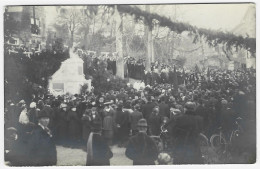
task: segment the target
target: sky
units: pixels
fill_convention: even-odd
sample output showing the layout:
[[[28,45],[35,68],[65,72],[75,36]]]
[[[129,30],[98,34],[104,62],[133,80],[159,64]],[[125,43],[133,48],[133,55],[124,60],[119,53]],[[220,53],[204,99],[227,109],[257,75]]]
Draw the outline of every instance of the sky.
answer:
[[[175,10],[176,12],[176,20],[180,22],[185,22],[197,27],[210,29],[214,30],[231,31],[241,22],[248,8],[254,4],[186,4],[184,5],[151,5],[151,11],[165,16],[170,17],[174,20],[175,18]],[[55,17],[58,16],[54,6],[45,6],[46,16],[46,20],[47,24],[51,24],[51,23],[55,22]],[[138,6],[142,9],[144,9],[144,5]]]

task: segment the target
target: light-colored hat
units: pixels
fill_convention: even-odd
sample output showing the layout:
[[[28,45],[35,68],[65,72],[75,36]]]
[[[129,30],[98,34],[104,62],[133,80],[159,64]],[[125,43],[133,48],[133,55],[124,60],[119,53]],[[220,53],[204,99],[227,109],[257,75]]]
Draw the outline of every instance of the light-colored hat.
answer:
[[[194,109],[195,107],[195,103],[193,102],[189,102],[191,101],[185,103],[185,108],[190,109]]]
[[[67,108],[67,104],[63,103],[61,103],[60,108]]]
[[[36,104],[37,103],[33,102],[30,104],[30,108],[36,108]]]
[[[26,101],[22,100],[18,102],[21,104],[25,104],[25,102]]]
[[[169,164],[167,163],[171,162],[171,158],[169,154],[165,153],[160,153],[158,156],[158,160],[159,164]]]

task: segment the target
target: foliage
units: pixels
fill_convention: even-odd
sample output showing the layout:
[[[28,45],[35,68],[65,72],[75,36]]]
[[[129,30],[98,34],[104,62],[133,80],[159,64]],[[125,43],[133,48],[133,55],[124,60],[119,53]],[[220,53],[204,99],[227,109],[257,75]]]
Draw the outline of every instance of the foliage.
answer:
[[[13,35],[18,33],[20,28],[20,26],[19,22],[15,20],[11,17],[8,16],[11,15],[7,13],[9,12],[5,11],[4,16],[4,41],[6,42],[10,39],[11,39]],[[5,9],[7,10],[7,8]]]
[[[144,58],[145,56],[146,51],[146,47],[144,41],[144,39],[139,36],[136,35],[135,34],[129,43],[129,47],[131,54],[130,56],[135,56],[137,58]]]
[[[84,84],[81,88],[80,92],[81,94],[85,94],[85,92],[86,92],[88,88],[88,84]]]
[[[158,21],[160,26],[163,27],[168,27],[170,30],[180,34],[184,31],[188,31],[196,35],[193,42],[197,42],[198,36],[201,36],[205,38],[210,46],[215,46],[218,44],[222,43],[226,45],[228,50],[230,50],[233,46],[237,48],[244,48],[252,53],[252,54],[256,52],[256,39],[254,38],[244,38],[241,36],[237,36],[231,33],[225,33],[220,31],[216,31],[205,29],[195,27],[197,26],[192,26],[186,23],[176,22],[173,21],[169,18],[153,13],[146,12],[135,6],[125,5],[117,5],[117,8],[120,13],[125,13],[134,16],[136,20],[145,20],[145,23],[148,24],[148,25],[151,30],[154,24],[154,20]],[[110,7],[114,8],[116,6],[114,5],[110,5]]]
[[[82,11],[78,9],[76,8],[78,7],[75,7],[71,8],[61,8],[59,14],[59,15],[57,19],[57,24],[66,28],[67,28],[70,34],[70,42],[69,46],[71,47],[73,45],[74,39],[74,32],[78,30],[81,23],[83,19]],[[58,8],[60,8],[59,6]]]
[[[6,98],[14,100],[21,99],[29,100],[31,94],[35,92],[34,86],[40,86],[44,89],[46,89],[48,84],[48,80],[50,76],[58,70],[60,66],[62,61],[63,61],[69,57],[68,51],[62,52],[57,52],[49,51],[43,52],[39,55],[36,54],[30,57],[30,58],[25,55],[21,53],[13,53],[9,54],[6,50],[4,54],[5,69],[4,67],[5,85],[5,94]]]
[[[91,62],[88,56],[87,57],[83,57],[84,65],[84,71],[85,77],[89,77],[92,78],[92,84],[94,87],[94,92],[95,94],[99,94],[102,92],[106,92],[110,90],[119,90],[124,87],[126,86],[127,81],[118,77],[114,76],[111,72],[107,70],[107,66],[105,61],[102,61],[95,59],[92,61]]]
[[[178,65],[182,67],[183,67],[187,60],[187,58],[183,56],[182,57],[178,55],[176,59],[177,61],[178,59]]]

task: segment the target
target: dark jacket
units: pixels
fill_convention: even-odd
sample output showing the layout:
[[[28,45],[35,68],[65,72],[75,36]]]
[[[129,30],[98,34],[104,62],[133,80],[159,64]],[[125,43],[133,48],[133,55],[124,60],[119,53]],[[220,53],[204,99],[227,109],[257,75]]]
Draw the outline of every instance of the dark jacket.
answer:
[[[159,111],[160,115],[166,117],[170,118],[170,109],[169,105],[164,102],[163,102],[159,104]]]
[[[157,147],[155,143],[147,134],[143,133],[138,133],[130,139],[126,149],[125,154],[129,159],[133,160],[133,165],[152,165],[156,164],[153,162],[157,159],[158,155],[158,151]]]
[[[41,127],[37,125],[33,130],[32,134],[30,136],[27,141],[23,140],[19,140],[19,135],[17,141],[15,145],[14,146],[14,150],[11,155],[10,158],[11,160],[12,158],[11,165],[16,166],[47,166],[56,165],[57,161],[57,153],[55,144],[52,137]]]
[[[137,130],[137,124],[140,119],[144,117],[143,116],[142,113],[137,110],[134,111],[134,112],[130,114],[130,118],[131,128],[133,130]]]
[[[156,106],[156,103],[152,102],[149,102],[145,104],[142,106],[142,112],[145,119],[147,120],[150,116],[154,107]]]
[[[99,166],[110,165],[110,161],[108,160],[113,157],[113,153],[111,151],[109,147],[102,136],[98,134],[94,133],[93,135],[92,142],[92,149],[93,153],[92,160],[90,160],[90,155],[88,152],[87,156],[87,160],[86,165],[89,166]]]
[[[198,138],[203,126],[203,121],[202,117],[195,115],[195,112],[191,112],[187,111],[185,115],[180,116],[175,119],[171,119],[165,126],[168,130],[171,136],[174,140],[174,144],[175,148],[174,152],[176,155],[175,159],[175,163],[180,164],[198,164],[203,163],[202,157],[199,144],[199,140]]]
[[[152,113],[149,118],[147,122],[148,122],[149,130],[151,135],[157,136],[160,135],[161,129],[162,120],[162,116],[158,113],[157,115],[154,113]]]
[[[118,132],[119,136],[121,135],[123,137],[122,135],[129,135],[130,127],[129,119],[129,115],[127,111],[123,111],[119,109],[118,111],[117,109],[116,116],[116,124],[119,125]]]

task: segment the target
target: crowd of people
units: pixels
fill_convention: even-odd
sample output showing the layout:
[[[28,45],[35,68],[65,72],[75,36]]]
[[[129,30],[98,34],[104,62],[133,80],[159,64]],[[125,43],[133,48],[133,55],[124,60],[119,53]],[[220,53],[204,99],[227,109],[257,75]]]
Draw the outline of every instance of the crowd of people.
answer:
[[[87,152],[87,165],[110,165],[109,160],[113,155],[110,146],[115,144],[126,148],[125,155],[132,160],[134,165],[153,165],[156,160],[173,164],[187,164],[204,163],[198,141],[199,133],[204,133],[208,138],[217,131],[220,126],[227,135],[234,127],[237,117],[243,118],[242,124],[244,131],[249,132],[255,127],[256,111],[256,81],[255,70],[250,69],[232,71],[212,70],[205,73],[199,73],[193,74],[185,73],[184,83],[175,85],[168,83],[173,78],[169,77],[167,82],[147,82],[145,88],[135,89],[132,84],[128,84],[119,91],[109,91],[97,94],[90,92],[79,95],[54,96],[50,94],[34,94],[29,103],[22,100],[16,103],[11,100],[5,102],[5,146],[6,160],[10,161],[12,165],[56,165],[57,159],[56,144],[72,146],[83,143]],[[173,146],[168,150],[171,157],[159,155],[159,149],[150,136],[159,136],[163,125],[172,139]],[[247,147],[240,151],[255,151],[255,146],[244,144],[237,147]]]
[[[175,69],[175,66],[157,61],[151,63],[151,71],[146,71],[145,68],[145,59],[138,59],[138,60],[133,57],[127,56],[128,57],[124,57],[124,77],[126,78],[130,78],[143,81],[147,84],[152,85],[155,83],[173,83],[173,80],[175,75],[173,74],[176,74],[178,80],[178,84],[182,84],[184,82],[183,78],[185,73],[183,69]],[[87,64],[86,67],[88,67],[93,63],[97,62],[101,62],[105,65],[106,69],[112,73],[114,75],[116,75],[117,69],[117,56],[115,53],[112,55],[107,55],[109,54],[96,56],[96,52],[88,52],[84,50],[80,49],[75,49],[80,57],[84,59],[86,59]]]

